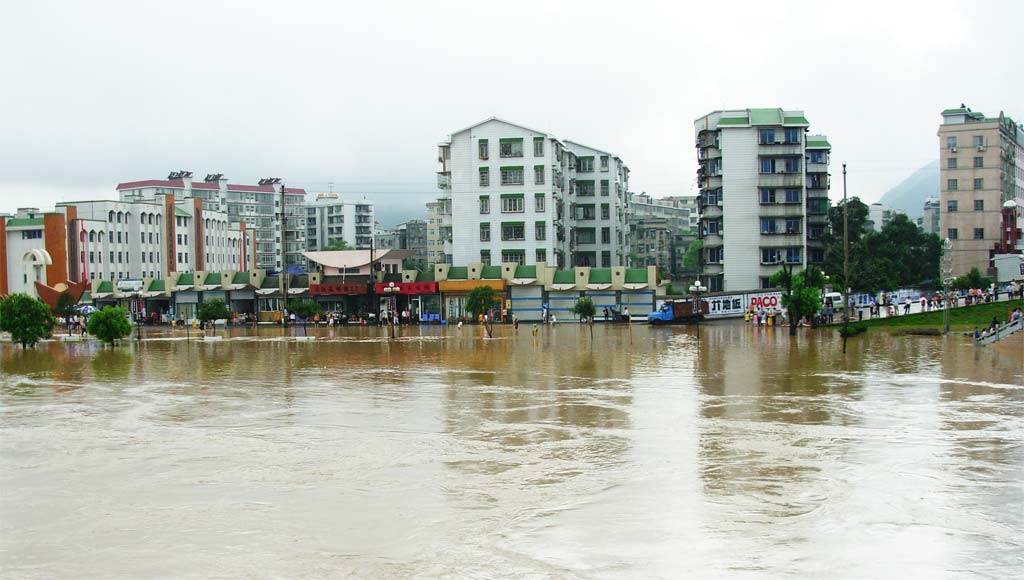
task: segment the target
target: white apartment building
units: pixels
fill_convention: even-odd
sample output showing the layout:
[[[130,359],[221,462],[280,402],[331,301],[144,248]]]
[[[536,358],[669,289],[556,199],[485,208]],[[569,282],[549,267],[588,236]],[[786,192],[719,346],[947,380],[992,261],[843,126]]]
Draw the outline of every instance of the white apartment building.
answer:
[[[149,180],[121,183],[117,187],[121,201],[152,201],[170,193],[176,199],[201,199],[204,211],[224,211],[230,223],[244,223],[243,231],[248,232],[247,243],[253,244],[252,250],[256,257],[255,264],[251,267],[273,270],[281,267],[281,253],[283,249],[286,265],[305,265],[306,227],[305,190],[284,187],[280,179],[268,178],[255,185],[230,184],[222,174],[208,174],[201,182],[193,180],[191,171],[171,172],[166,180]],[[283,231],[280,216],[283,196],[285,220]]]
[[[626,265],[628,168],[612,153],[573,143],[560,141],[548,132],[534,130],[493,117],[454,133],[439,146],[438,186],[443,193],[430,217],[439,223],[428,223],[428,254],[455,264],[512,262],[522,264],[542,263],[561,268],[576,265],[607,267]]]
[[[889,225],[897,214],[905,213],[901,211],[880,203],[873,203],[869,205],[869,214],[866,226],[867,231],[879,232]]]
[[[305,236],[307,251],[319,251],[337,241],[344,241],[350,249],[370,249],[372,241],[374,218],[374,204],[365,198],[359,201],[344,201],[337,193],[318,193],[313,200],[306,205],[306,232]]]
[[[704,240],[702,275],[711,291],[749,290],[770,287],[769,278],[786,263],[799,268],[824,262],[823,238],[827,224],[829,179],[828,168],[830,145],[824,135],[807,135],[809,124],[802,111],[769,108],[715,111],[695,120],[696,146],[698,150],[701,221],[699,235]]]
[[[450,247],[450,239],[446,240],[441,237],[442,224],[446,221],[439,210],[442,204],[436,201],[426,203],[427,213],[427,242],[426,255],[428,264],[452,264],[452,256],[450,252],[446,253],[445,248],[446,244]],[[451,232],[450,215],[446,229],[449,234]]]

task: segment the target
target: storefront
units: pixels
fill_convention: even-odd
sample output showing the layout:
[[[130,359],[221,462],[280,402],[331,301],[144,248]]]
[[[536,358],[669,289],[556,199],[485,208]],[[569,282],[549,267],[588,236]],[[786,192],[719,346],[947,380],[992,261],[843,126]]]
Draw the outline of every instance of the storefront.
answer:
[[[410,310],[413,320],[429,320],[424,315],[438,314],[437,309],[439,302],[435,297],[438,291],[438,282],[393,282],[375,284],[375,291],[379,299],[378,311],[393,309],[397,311]],[[393,299],[393,306],[388,305]],[[430,308],[434,308],[433,313]]]
[[[469,292],[476,287],[487,286],[493,289],[504,307],[506,286],[504,280],[449,280],[436,283],[442,296],[442,319],[449,323],[461,320],[469,320],[471,315],[466,309],[466,298]]]
[[[336,313],[349,316],[350,318],[359,316],[367,311],[368,286],[366,282],[355,282],[310,284],[309,293],[312,298],[317,301],[324,311],[330,313]]]
[[[179,291],[174,293],[173,298],[173,319],[188,322],[192,320],[196,317],[198,305],[200,301],[200,293],[195,291]]]
[[[526,321],[538,321],[542,319],[543,309],[543,287],[535,284],[527,285],[514,285],[510,286],[509,291],[512,308],[512,312],[521,320]]]

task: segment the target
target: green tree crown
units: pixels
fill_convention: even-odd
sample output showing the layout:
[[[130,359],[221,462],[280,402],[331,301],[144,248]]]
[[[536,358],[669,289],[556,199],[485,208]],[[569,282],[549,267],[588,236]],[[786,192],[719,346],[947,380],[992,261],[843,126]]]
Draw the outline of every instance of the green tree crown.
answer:
[[[124,338],[131,333],[131,324],[128,318],[128,314],[126,308],[108,306],[90,315],[87,328],[89,333],[108,344],[112,344],[117,340]]]
[[[230,316],[230,312],[223,300],[217,299],[204,302],[200,305],[197,313],[197,317],[200,321],[205,322],[213,321],[223,319],[228,319]]]
[[[494,289],[489,286],[479,286],[472,289],[467,295],[465,305],[466,310],[475,318],[487,312],[498,305]]]
[[[51,336],[55,321],[48,306],[37,299],[26,294],[19,293],[9,296],[0,303],[0,330],[9,332],[13,343],[20,344],[23,348],[34,347],[39,340]]]

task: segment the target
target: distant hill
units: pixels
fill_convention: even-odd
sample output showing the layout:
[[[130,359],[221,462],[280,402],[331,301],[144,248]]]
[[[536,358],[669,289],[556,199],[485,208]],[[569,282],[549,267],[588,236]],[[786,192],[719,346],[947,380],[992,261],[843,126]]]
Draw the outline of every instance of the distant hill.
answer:
[[[916,171],[903,181],[886,192],[878,202],[902,211],[912,218],[918,217],[923,214],[923,205],[926,198],[931,196],[938,197],[940,189],[940,170],[939,161],[935,160]]]

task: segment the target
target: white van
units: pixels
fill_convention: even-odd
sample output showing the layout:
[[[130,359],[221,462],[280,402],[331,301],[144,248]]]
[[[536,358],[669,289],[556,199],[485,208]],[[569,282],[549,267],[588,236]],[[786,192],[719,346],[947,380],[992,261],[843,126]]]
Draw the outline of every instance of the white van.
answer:
[[[843,309],[844,307],[842,294],[838,292],[828,292],[823,295],[822,300],[822,305],[826,304],[828,299],[831,299],[834,308],[837,310]]]

